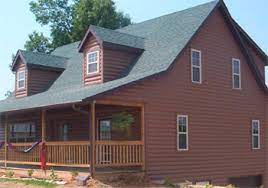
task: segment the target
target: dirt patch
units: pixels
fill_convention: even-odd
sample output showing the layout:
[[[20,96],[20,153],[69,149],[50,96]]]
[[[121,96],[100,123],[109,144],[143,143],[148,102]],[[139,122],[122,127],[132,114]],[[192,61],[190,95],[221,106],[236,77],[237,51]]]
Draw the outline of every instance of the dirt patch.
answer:
[[[0,188],[6,188],[10,187],[21,188],[37,188],[33,186],[28,186],[21,184],[13,183],[9,182],[5,182],[0,184]]]

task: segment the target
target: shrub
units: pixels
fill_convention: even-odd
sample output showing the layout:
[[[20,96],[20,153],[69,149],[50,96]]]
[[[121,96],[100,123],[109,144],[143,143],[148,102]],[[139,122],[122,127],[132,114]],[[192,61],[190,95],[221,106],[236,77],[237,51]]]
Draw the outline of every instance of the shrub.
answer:
[[[131,126],[134,121],[134,119],[132,115],[130,113],[126,112],[120,112],[122,113],[113,114],[112,117],[112,124],[114,129],[122,131],[126,130]]]
[[[29,169],[27,172],[29,177],[33,177],[32,176],[34,172],[34,170],[33,169]]]
[[[56,173],[52,167],[51,170],[51,174],[49,175],[51,179],[51,180],[55,181],[58,177]]]
[[[74,179],[76,178],[74,177],[77,177],[79,173],[77,173],[79,172],[74,170],[70,172],[73,180]]]
[[[14,172],[10,169],[7,169],[6,172],[6,176],[10,178],[12,178],[14,176]]]

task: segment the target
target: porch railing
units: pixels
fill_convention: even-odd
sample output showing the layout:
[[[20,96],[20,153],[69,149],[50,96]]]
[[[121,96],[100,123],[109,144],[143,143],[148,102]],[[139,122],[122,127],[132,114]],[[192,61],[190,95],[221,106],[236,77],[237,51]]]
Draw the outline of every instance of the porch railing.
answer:
[[[95,150],[96,157],[95,161],[96,167],[110,167],[141,166],[143,163],[143,145],[142,141],[96,141]],[[46,142],[46,160],[48,166],[85,167],[89,167],[90,161],[89,152],[90,154],[90,142],[86,141],[62,141],[60,142]],[[10,164],[33,165],[40,165],[40,151],[39,146],[35,147],[33,150],[27,153],[23,153],[23,150],[30,147],[33,143],[13,143],[12,145],[15,149],[7,149],[7,163]],[[5,162],[5,149],[3,146],[0,150],[0,162]]]
[[[34,143],[13,143],[12,145],[13,149],[9,149],[7,145],[7,159],[8,163],[15,164],[19,164],[28,165],[26,164],[33,165],[39,165],[40,163],[40,158],[39,147],[36,147],[31,151],[27,153],[23,153],[23,150],[30,147]]]
[[[84,167],[89,167],[89,162],[90,164],[89,157],[89,152],[90,142],[86,141],[65,141],[61,142],[47,142],[46,144],[47,164],[49,166],[65,166]]]
[[[142,165],[143,159],[142,157],[143,153],[143,145],[141,141],[97,141],[96,144],[96,167],[103,167],[112,166],[116,167],[121,166],[137,166]]]

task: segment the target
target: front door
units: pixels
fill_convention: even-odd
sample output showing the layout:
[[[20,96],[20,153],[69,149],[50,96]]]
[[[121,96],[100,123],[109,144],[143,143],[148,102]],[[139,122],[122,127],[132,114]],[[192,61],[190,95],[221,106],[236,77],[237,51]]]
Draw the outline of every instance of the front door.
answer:
[[[99,140],[103,141],[107,141],[111,140],[111,120],[100,120],[99,123]],[[107,164],[111,163],[111,148],[108,144],[108,146],[102,147],[99,148],[98,155],[99,159],[102,164]]]

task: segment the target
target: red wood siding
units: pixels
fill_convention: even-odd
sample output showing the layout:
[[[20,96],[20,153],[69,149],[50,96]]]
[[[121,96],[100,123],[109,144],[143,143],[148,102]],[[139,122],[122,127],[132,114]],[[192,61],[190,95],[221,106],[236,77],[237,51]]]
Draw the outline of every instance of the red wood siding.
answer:
[[[33,69],[29,69],[28,72],[28,91],[29,95],[31,95],[42,92],[48,89],[53,82],[58,78],[60,74],[59,72],[43,70]]]
[[[19,61],[19,62],[16,67],[15,82],[15,95],[17,98],[22,97],[24,97],[28,95],[28,70],[25,64],[20,60]],[[17,87],[17,72],[20,71],[25,71],[25,88],[21,89],[18,90]]]
[[[146,169],[149,177],[169,177],[178,182],[187,180],[194,181],[211,180],[213,184],[226,184],[229,177],[246,176],[251,175],[264,174],[265,168],[265,150],[264,135],[267,123],[265,116],[264,92],[258,85],[240,49],[220,12],[216,10],[211,16],[191,42],[185,49],[169,71],[160,75],[142,81],[134,85],[123,87],[102,98],[114,101],[121,100],[135,102],[145,102],[145,115]],[[185,114],[189,116],[189,151],[177,151],[176,114]],[[192,84],[191,79],[190,52],[191,47],[202,51],[202,84]],[[241,58],[242,90],[232,90],[232,69],[231,64],[232,58]],[[253,151],[251,147],[251,119],[259,119],[261,123],[261,149]]]
[[[91,85],[101,83],[103,82],[103,62],[102,64],[103,57],[102,48],[98,43],[96,39],[92,36],[87,40],[87,41],[84,47],[83,52],[84,57],[83,68],[83,72],[84,84],[87,85]],[[93,51],[99,51],[99,73],[94,74],[90,75],[87,75],[87,54]]]
[[[110,81],[115,79],[119,77],[122,73],[124,71],[127,69],[137,56],[137,54],[131,52],[127,52],[116,50],[108,49],[104,48],[103,53],[103,62],[104,62],[103,66],[103,70],[104,82]]]

